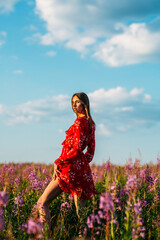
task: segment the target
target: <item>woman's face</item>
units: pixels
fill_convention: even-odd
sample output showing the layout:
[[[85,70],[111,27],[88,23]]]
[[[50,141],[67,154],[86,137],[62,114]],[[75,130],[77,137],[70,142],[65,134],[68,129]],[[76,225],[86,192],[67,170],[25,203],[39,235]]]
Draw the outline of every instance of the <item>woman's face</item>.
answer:
[[[80,100],[77,96],[74,96],[72,100],[72,108],[73,110],[77,115],[85,113],[84,112],[84,107]]]

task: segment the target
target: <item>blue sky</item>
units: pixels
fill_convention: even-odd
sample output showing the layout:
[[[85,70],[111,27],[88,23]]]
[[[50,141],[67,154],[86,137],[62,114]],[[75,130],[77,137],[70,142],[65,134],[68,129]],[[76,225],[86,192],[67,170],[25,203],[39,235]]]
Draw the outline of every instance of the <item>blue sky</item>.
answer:
[[[96,150],[93,162],[100,164],[110,159],[114,164],[125,164],[128,158],[141,158],[142,163],[155,162],[160,152],[159,138],[160,126],[160,98],[159,94],[160,84],[160,2],[156,0],[141,1],[113,0],[76,1],[44,0],[28,1],[8,0],[4,1],[0,0],[0,134],[0,162],[38,162],[53,163],[55,159],[59,157],[62,148],[61,143],[65,137],[65,130],[74,122],[75,118],[70,105],[70,99],[73,93],[83,91],[89,95],[91,106],[92,116],[96,123]]]

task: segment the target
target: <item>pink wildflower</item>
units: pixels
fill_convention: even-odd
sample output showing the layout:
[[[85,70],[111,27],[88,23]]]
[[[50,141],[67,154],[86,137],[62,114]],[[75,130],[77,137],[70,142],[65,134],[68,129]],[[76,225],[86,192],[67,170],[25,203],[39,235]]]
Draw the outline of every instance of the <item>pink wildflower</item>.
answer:
[[[65,211],[68,207],[69,210],[70,206],[68,202],[65,202],[61,204],[61,211]]]
[[[93,171],[92,174],[94,182],[96,182],[98,179],[97,173],[96,175]]]
[[[36,223],[36,221],[35,223],[31,217],[28,221],[27,228],[27,233],[30,234],[34,234],[34,235],[42,231],[42,225],[40,221]]]
[[[74,200],[74,196],[73,195],[69,195],[69,200]]]
[[[110,161],[107,161],[107,162],[104,168],[105,170],[110,171],[111,165]]]
[[[107,192],[102,195],[104,196],[100,196],[100,201],[99,208],[103,209],[104,211],[109,210],[113,212],[114,212],[114,205],[111,194]]]
[[[90,214],[88,218],[87,216],[87,224],[88,228],[93,228],[93,226],[94,222],[98,222],[96,223],[100,225],[101,223],[99,216],[94,214]]]
[[[137,188],[138,186],[139,180],[141,179],[137,179],[136,175],[130,175],[129,174],[128,179],[126,183],[126,190],[128,190],[128,191],[132,189],[132,190]]]
[[[5,191],[1,191],[3,192],[0,192],[0,206],[6,206],[9,198],[9,196]]]

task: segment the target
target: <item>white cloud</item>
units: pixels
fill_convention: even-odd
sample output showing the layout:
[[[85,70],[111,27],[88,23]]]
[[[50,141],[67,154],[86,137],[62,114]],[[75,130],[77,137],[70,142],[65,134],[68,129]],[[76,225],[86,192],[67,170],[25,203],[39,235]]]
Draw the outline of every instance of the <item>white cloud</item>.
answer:
[[[151,95],[144,93],[144,90],[135,88],[129,91],[124,88],[119,86],[119,87],[106,90],[102,89],[97,90],[88,94],[91,104],[91,112],[93,116],[97,126],[97,133],[103,135],[108,136],[112,135],[116,131],[124,131],[141,127],[145,127],[147,128],[154,125],[160,121],[160,104],[152,100]],[[69,96],[60,94],[60,95],[44,98],[46,99],[41,99],[29,101],[25,103],[14,106],[6,106],[0,103],[0,115],[5,123],[9,125],[22,124],[30,124],[40,122],[44,122],[57,121],[71,119],[73,114],[71,107],[71,102]]]
[[[125,104],[125,102],[133,101],[138,98],[147,98],[143,96],[143,89],[139,89],[135,88],[130,91],[130,92],[128,91],[124,88],[120,86],[117,86],[119,87],[108,89],[110,90],[106,90],[102,88],[97,90],[93,92],[88,94],[90,99],[91,99],[92,105],[93,106],[95,111],[98,112],[102,110],[104,105],[105,106]]]
[[[143,88],[139,89],[135,88],[131,90],[130,93],[131,96],[137,96],[143,93],[144,89],[143,91]]]
[[[46,52],[46,55],[50,57],[54,57],[56,54],[56,52],[54,51],[48,51],[50,52]]]
[[[122,107],[122,111],[133,111],[134,108],[130,106],[126,106],[128,107]]]
[[[144,89],[133,88],[133,89],[129,91],[123,87],[119,86],[120,87],[112,88],[107,90],[103,89],[99,89],[93,92],[88,94],[91,102],[91,109],[94,115],[100,120],[97,121],[103,121],[104,124],[107,123],[107,126],[111,127],[112,131],[117,128],[120,132],[124,128],[128,130],[130,128],[125,126],[131,126],[131,128],[150,126],[155,124],[155,123],[159,122],[159,115],[158,111],[159,108],[158,103],[154,102],[149,94],[144,93]]]
[[[119,86],[119,87],[108,89],[110,90],[106,90],[102,88],[95,91],[91,93],[89,93],[89,97],[90,97],[94,105],[106,103],[108,104],[112,103],[113,104],[115,103],[124,101],[128,96],[128,95],[127,91],[123,88]]]
[[[67,112],[70,105],[70,98],[66,95],[56,95],[58,96],[49,97],[45,99],[41,99],[37,100],[29,101],[25,103],[10,107],[2,105],[0,105],[0,113],[1,115],[5,115],[8,119],[6,123],[9,125],[22,124],[28,124],[42,121],[52,121],[56,119],[60,119],[62,115],[63,116],[66,115],[67,117]]]
[[[142,23],[144,21],[151,15],[159,14],[158,6],[160,6],[158,0],[149,1],[147,5],[145,1],[143,1],[139,4],[138,0],[131,2],[126,0],[118,1],[103,1],[95,0],[91,2],[89,1],[72,0],[68,1],[61,0],[36,0],[36,12],[46,24],[46,34],[42,35],[37,33],[38,39],[43,45],[53,45],[59,43],[64,45],[65,47],[73,49],[80,52],[81,56],[85,56],[86,54],[90,54],[99,60],[110,66],[119,66],[151,61],[159,60],[160,53],[159,49],[160,31],[158,28],[152,32],[147,23]],[[128,25],[128,21],[137,23],[135,23]],[[141,23],[136,22],[141,19]],[[32,38],[35,39],[35,34]]]
[[[158,32],[153,33],[148,30],[146,24],[142,23],[144,24],[132,24],[128,27],[124,27],[124,32],[113,36],[110,40],[108,40],[102,43],[97,46],[97,51],[92,55],[99,60],[100,60],[106,64],[114,67],[119,66],[139,63],[142,62],[147,62],[151,61],[156,60],[157,56],[157,53],[160,53],[159,47],[160,37],[160,31]]]
[[[13,11],[14,7],[15,4],[21,0],[0,0],[0,13],[3,13]]]
[[[104,124],[100,123],[97,128],[97,133],[100,135],[107,136],[108,137],[112,135],[112,134],[107,128]]]
[[[20,70],[15,70],[14,69],[13,74],[19,75],[23,73],[23,71],[19,69]]]
[[[144,97],[144,102],[148,103],[149,102],[153,99],[152,98],[149,94],[145,94]]]
[[[101,30],[101,27],[96,27],[100,25],[96,23],[96,17],[99,11],[98,6],[94,5],[96,1],[91,4],[87,2],[73,1],[74,0],[68,1],[46,0],[45,1],[41,0],[36,0],[36,11],[42,19],[46,22],[47,26],[47,33],[41,37],[41,43],[45,45],[50,45],[58,43],[63,43],[67,48],[71,48],[83,54],[87,53],[87,48],[95,43],[97,37],[101,37],[101,35],[104,30]]]

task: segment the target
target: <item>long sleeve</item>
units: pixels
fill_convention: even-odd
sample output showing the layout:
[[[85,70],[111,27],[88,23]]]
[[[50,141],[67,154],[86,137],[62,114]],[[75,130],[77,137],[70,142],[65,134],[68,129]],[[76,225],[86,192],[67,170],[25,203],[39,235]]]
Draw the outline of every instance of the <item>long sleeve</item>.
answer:
[[[73,145],[71,149],[67,152],[66,153],[64,157],[63,155],[63,161],[66,162],[69,160],[70,161],[74,159],[77,155],[82,153],[82,147],[84,139],[84,129],[83,122],[79,119],[77,119],[74,124],[75,125],[75,129],[73,141]]]
[[[92,160],[94,155],[95,149],[95,132],[94,132],[92,137],[88,145],[87,150],[85,154],[85,157],[87,160],[89,164]]]

